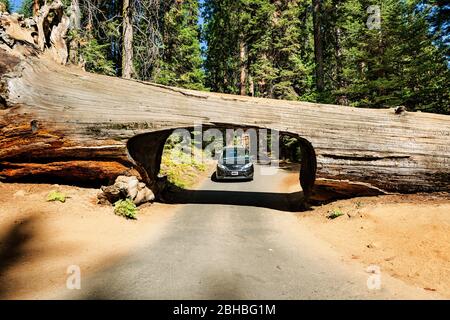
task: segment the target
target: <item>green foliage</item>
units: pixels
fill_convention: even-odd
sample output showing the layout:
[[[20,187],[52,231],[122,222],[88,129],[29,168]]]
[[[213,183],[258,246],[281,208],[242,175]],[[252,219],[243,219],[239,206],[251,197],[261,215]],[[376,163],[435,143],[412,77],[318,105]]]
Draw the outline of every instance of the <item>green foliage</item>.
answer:
[[[133,44],[135,77],[142,80],[151,80],[162,84],[200,90],[207,88],[212,91],[236,94],[240,92],[241,70],[246,72],[245,92],[250,96],[339,104],[357,107],[386,108],[402,105],[411,111],[423,111],[450,114],[450,94],[449,47],[449,11],[442,0],[321,0],[321,36],[323,47],[324,73],[324,90],[319,92],[315,84],[314,32],[311,0],[291,0],[287,1],[257,0],[186,0],[182,1],[132,1],[134,40]],[[113,75],[119,74],[121,69],[123,8],[121,1],[95,1],[95,7],[81,4],[82,20],[81,34],[76,36],[79,41],[81,54],[89,71]],[[367,8],[371,5],[381,6],[381,29],[370,30],[366,25],[369,15]],[[33,0],[24,0],[21,10],[27,17],[31,14]],[[203,25],[199,26],[199,3],[203,4]],[[241,48],[246,52],[241,59]]]
[[[137,209],[136,205],[134,204],[132,200],[128,199],[124,200],[121,200],[117,201],[114,205],[114,212],[115,214],[126,218],[126,219],[130,219],[134,220],[136,219]]]
[[[344,215],[344,213],[339,209],[333,209],[333,210],[329,212],[328,218],[332,220]]]
[[[198,160],[191,154],[187,153],[179,147],[180,139],[177,135],[172,135],[167,141],[165,145],[161,163],[161,174],[167,176],[169,182],[180,188],[186,188],[191,186],[196,181],[199,174],[206,171],[207,167],[203,161],[203,154],[202,150],[198,149],[194,146],[192,146],[193,153],[201,155],[202,159]]]
[[[446,52],[447,58],[450,62],[450,6],[447,0],[423,0],[424,4],[429,6],[430,12],[431,12],[430,16],[432,31],[436,38],[436,41],[441,47]]]
[[[325,19],[326,73],[332,76],[326,82],[328,98],[325,102],[340,103],[358,107],[385,108],[403,105],[412,111],[421,110],[432,112],[449,113],[450,98],[449,94],[450,74],[442,49],[435,45],[435,39],[429,34],[430,26],[427,20],[430,11],[419,9],[417,5],[419,1],[400,1],[393,0],[373,1],[348,0],[337,6],[333,5],[333,1],[325,1],[324,11],[329,19]],[[381,5],[381,29],[369,30],[366,25],[368,15],[366,10],[369,5]]]
[[[67,197],[65,194],[55,190],[54,190],[50,192],[49,193],[47,196],[46,201],[50,202],[54,202],[58,201],[62,203],[65,203]]]
[[[32,17],[33,13],[33,0],[23,0],[20,6],[17,11],[19,14],[23,14],[26,18],[31,17]]]
[[[163,55],[155,74],[155,81],[161,84],[199,90],[204,90],[204,72],[202,68],[202,63],[198,22],[198,0],[185,0],[183,1],[176,1],[172,7],[164,16],[164,26],[165,26],[163,38],[164,44],[163,51]]]
[[[206,84],[214,91],[238,94],[240,83],[240,58],[239,43],[244,42],[247,49],[245,63],[248,74],[247,92],[251,95],[283,99],[308,101],[348,105],[357,107],[386,108],[404,105],[411,111],[419,110],[450,114],[450,71],[445,57],[448,52],[448,46],[442,45],[443,34],[448,26],[448,10],[438,6],[443,1],[395,0],[323,0],[321,14],[322,26],[320,35],[323,43],[325,74],[325,91],[318,93],[314,83],[314,46],[311,5],[311,0],[274,1],[264,0],[205,0],[203,36],[208,45],[205,54]],[[381,29],[370,30],[366,24],[370,15],[366,9],[371,5],[381,6]],[[435,26],[431,35],[430,15]],[[254,92],[249,91],[254,87]]]
[[[238,55],[239,57],[238,38],[239,35],[238,22],[235,17],[239,1],[229,0],[210,0],[205,2],[203,13],[205,24],[203,28],[203,38],[207,44],[205,52],[206,59],[204,63],[206,71],[206,86],[216,92],[237,93],[237,81],[239,64]]]
[[[205,22],[204,38],[208,44],[205,54],[206,58],[205,64],[207,75],[207,84],[212,90],[230,93],[237,93],[240,82],[239,68],[241,64],[240,51],[240,44],[244,43],[247,54],[244,61],[246,70],[248,74],[246,86],[250,95],[291,100],[313,100],[312,83],[312,49],[311,35],[308,31],[311,27],[311,19],[306,17],[310,3],[304,0],[282,1],[275,2],[266,0],[224,1],[213,1],[206,1],[204,13]]]
[[[85,62],[85,67],[87,71],[108,75],[115,75],[115,70],[113,61],[108,59],[107,52],[109,44],[99,44],[97,39],[93,38],[87,37],[87,39],[81,40],[80,49],[80,53]]]

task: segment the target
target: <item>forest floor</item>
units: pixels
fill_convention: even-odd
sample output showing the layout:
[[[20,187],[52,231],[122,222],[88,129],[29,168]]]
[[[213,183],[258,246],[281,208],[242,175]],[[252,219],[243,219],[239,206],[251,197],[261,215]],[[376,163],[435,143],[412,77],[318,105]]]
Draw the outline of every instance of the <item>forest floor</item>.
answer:
[[[326,241],[337,251],[342,255],[344,260],[361,262],[365,265],[374,265],[380,267],[381,274],[386,273],[405,282],[450,298],[450,195],[445,193],[434,194],[388,195],[369,197],[361,197],[336,201],[320,206],[313,206],[311,211],[297,214],[300,223],[305,225],[316,236]],[[298,173],[292,173],[290,177],[283,181],[281,188],[292,192],[298,188]],[[343,215],[333,219],[328,217],[334,212]]]

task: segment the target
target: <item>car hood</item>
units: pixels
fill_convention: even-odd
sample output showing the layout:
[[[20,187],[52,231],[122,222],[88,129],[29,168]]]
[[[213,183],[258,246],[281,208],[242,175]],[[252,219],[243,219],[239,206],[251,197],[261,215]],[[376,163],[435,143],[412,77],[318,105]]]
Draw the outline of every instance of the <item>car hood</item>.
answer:
[[[249,162],[245,164],[226,164],[228,163],[221,164],[225,167],[230,170],[238,170],[242,169],[245,165],[249,164],[251,162]]]

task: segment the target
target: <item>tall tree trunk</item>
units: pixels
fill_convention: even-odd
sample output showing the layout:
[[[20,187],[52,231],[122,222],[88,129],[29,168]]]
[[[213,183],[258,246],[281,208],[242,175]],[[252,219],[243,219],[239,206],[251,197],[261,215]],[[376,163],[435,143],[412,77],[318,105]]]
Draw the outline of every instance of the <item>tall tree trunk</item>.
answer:
[[[132,67],[133,61],[133,45],[132,47],[133,39],[133,29],[131,21],[132,21],[132,9],[130,4],[130,0],[123,0],[123,37],[122,60],[122,78],[130,79],[132,75],[133,65]]]
[[[335,32],[335,48],[336,70],[336,75],[337,89],[340,91],[345,88],[345,84],[343,76],[342,54],[341,41],[341,36],[342,30],[338,27],[336,27]],[[337,104],[342,105],[348,105],[348,99],[346,95],[340,92],[337,98]]]
[[[252,76],[249,76],[249,86],[250,96],[254,97],[255,95],[255,86],[254,81]]]
[[[75,32],[77,36],[81,27],[81,13],[79,4],[79,0],[72,0],[70,8],[70,29]],[[74,36],[70,42],[69,59],[71,63],[78,65],[80,63],[79,54],[80,56],[79,49],[79,37]]]
[[[39,0],[34,0],[33,5],[33,16],[37,16],[38,12],[40,7]]]
[[[324,76],[323,53],[323,47],[321,29],[321,0],[312,0],[313,8],[313,14],[314,36],[314,49],[315,53],[316,75],[316,87],[319,92],[323,91],[324,87]]]
[[[70,12],[70,16],[71,28],[77,30],[79,30],[81,26],[81,13],[79,4],[79,0],[71,0]]]
[[[246,54],[247,56],[246,49],[246,45],[243,39],[243,37],[241,37],[239,46],[240,48],[240,95],[247,95],[246,84],[247,80],[246,59]]]
[[[249,90],[248,94],[252,97],[256,96],[255,95],[255,85],[253,76],[250,71],[251,69],[251,65],[252,63],[250,58],[248,58],[247,61],[247,68],[248,72],[247,79],[248,77]]]

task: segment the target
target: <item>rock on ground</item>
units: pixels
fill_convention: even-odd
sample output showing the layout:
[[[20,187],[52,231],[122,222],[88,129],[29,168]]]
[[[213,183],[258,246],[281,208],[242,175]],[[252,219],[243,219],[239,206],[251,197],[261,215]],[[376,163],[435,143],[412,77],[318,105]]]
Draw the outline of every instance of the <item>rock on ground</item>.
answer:
[[[136,205],[140,205],[144,203],[150,202],[155,200],[155,196],[153,192],[143,183],[138,180],[135,176],[119,176],[113,185],[100,188],[102,192],[98,196],[99,203],[105,204],[109,203],[113,204],[119,200],[124,199],[131,199]]]

